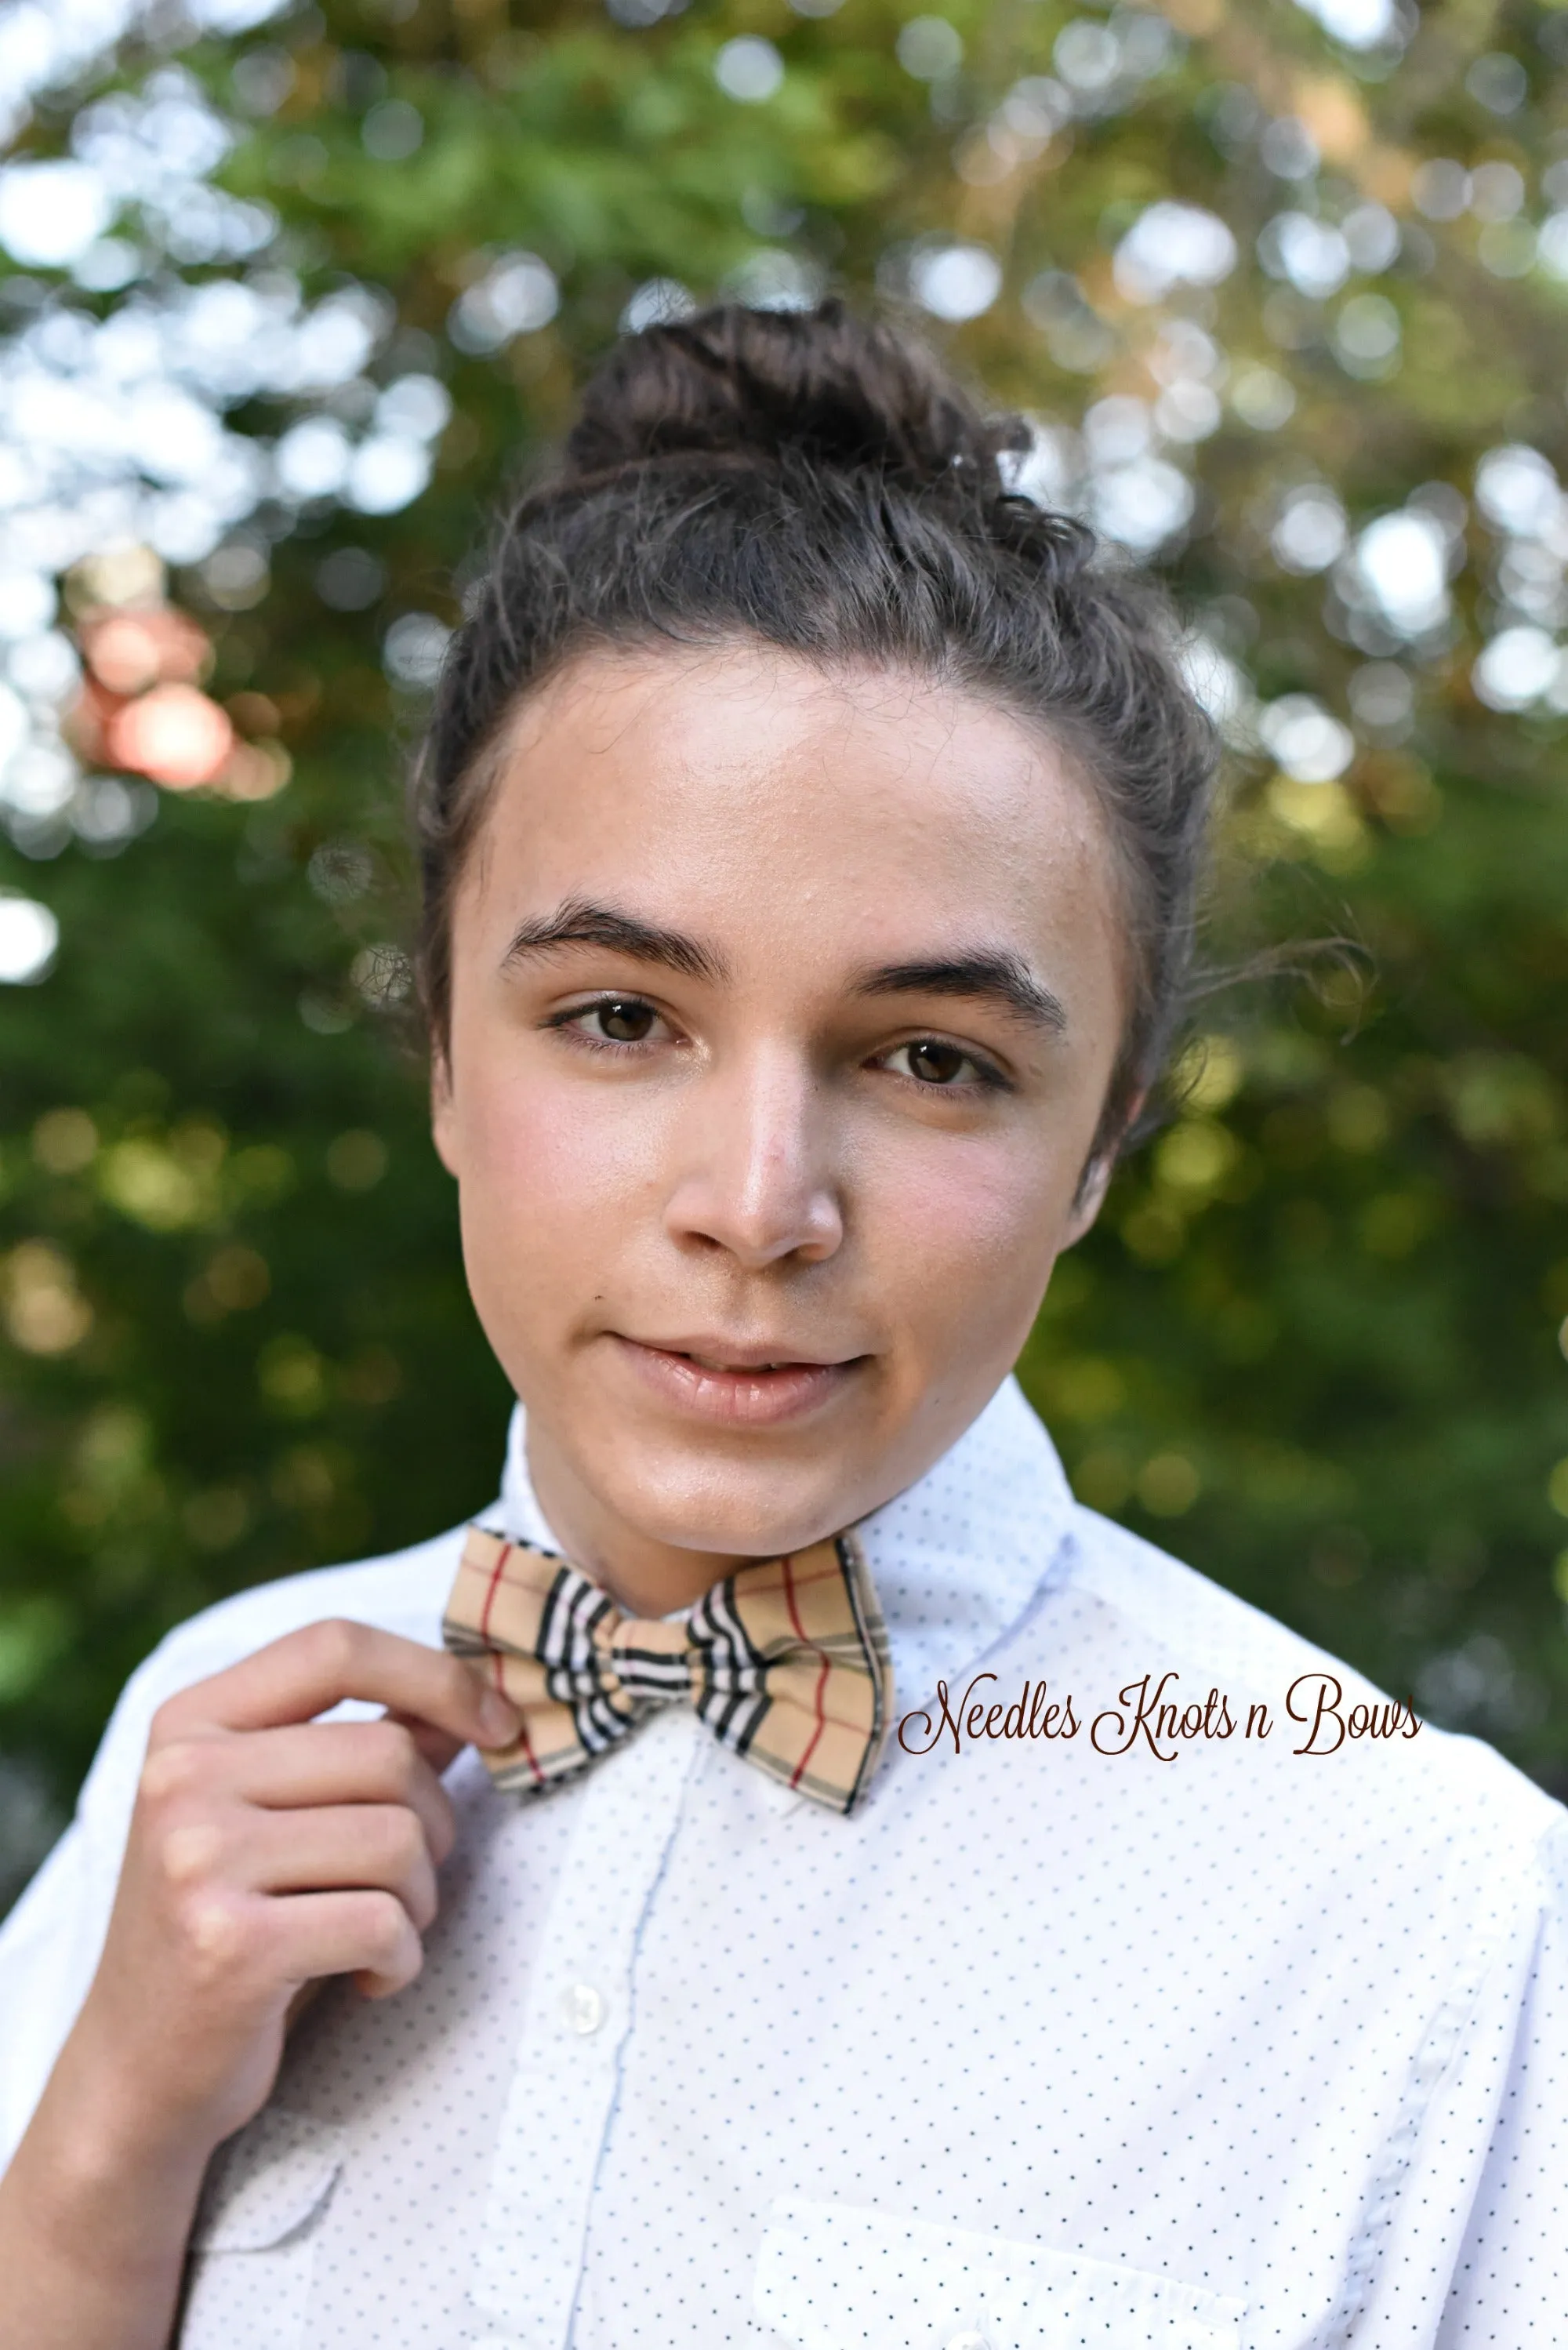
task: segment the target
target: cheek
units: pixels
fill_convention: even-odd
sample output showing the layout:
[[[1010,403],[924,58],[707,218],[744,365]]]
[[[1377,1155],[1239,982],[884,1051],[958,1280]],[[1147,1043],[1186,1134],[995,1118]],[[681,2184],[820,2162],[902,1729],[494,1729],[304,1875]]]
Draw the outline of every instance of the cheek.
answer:
[[[898,1298],[908,1326],[937,1336],[957,1327],[1028,1328],[1063,1238],[1068,1204],[1075,1180],[1033,1135],[954,1144],[896,1166],[887,1162],[871,1171],[864,1205],[864,1237],[883,1295]]]
[[[475,1290],[503,1298],[524,1291],[535,1298],[588,1267],[605,1265],[657,1193],[659,1152],[655,1119],[619,1089],[561,1083],[535,1065],[524,1071],[480,1074],[463,1093],[461,1107],[462,1212],[471,1281]]]

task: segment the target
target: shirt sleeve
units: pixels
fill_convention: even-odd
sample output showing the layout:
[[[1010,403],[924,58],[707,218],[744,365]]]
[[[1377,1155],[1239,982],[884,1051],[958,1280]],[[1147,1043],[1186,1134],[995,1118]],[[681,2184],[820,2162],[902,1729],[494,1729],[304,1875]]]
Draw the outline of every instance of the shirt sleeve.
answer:
[[[1436,2339],[1436,2350],[1558,2350],[1568,2319],[1568,1824],[1560,1824],[1549,1833],[1542,1848],[1545,1896],[1492,2132]]]

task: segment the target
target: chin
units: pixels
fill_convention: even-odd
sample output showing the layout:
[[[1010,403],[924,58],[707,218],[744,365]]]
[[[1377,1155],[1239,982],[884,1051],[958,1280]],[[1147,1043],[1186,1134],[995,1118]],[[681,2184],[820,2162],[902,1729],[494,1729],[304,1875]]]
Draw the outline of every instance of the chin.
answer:
[[[853,1481],[826,1475],[804,1476],[798,1465],[746,1472],[728,1464],[717,1471],[711,1462],[677,1467],[667,1457],[647,1464],[645,1472],[626,1478],[622,1463],[613,1497],[618,1513],[649,1540],[694,1552],[766,1558],[798,1551],[839,1532],[863,1512],[850,1488]]]

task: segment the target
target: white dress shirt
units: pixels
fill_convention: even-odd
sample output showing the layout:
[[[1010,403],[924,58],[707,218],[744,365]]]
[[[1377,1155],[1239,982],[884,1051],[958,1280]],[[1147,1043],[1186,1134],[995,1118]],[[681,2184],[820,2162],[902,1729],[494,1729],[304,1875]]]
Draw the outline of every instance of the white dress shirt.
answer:
[[[1075,1503],[1047,1437],[1011,1381],[944,1460],[860,1529],[888,1620],[900,1713],[932,1711],[930,1752],[889,1745],[862,1808],[846,1820],[787,1793],[672,1706],[578,1779],[540,1797],[499,1797],[472,1752],[449,1774],[461,1827],[420,1981],[382,2004],[333,1985],[297,2025],[269,2106],[216,2157],[197,2233],[180,2350],[1315,2350],[1568,2343],[1568,1815],[1485,1746],[1377,1711],[1391,1734],[1308,1755],[1284,1708],[1340,1679],[1342,1721],[1374,1696],[1355,1677],[1198,1575]],[[434,1643],[462,1531],[386,1559],[296,1576],[216,1607],[169,1638],[128,1686],[68,1832],[0,1936],[0,2160],[9,2157],[92,1974],[106,1922],[150,1714],[165,1697],[301,1623],[341,1613]],[[1121,1693],[1144,1678],[1208,1724],[1159,1758]],[[549,1543],[527,1482],[518,1419],[494,1523]],[[983,1672],[971,1702],[1034,1704],[1035,1737],[989,1736],[961,1695]],[[1076,1734],[1045,1737],[1042,1679]],[[959,1720],[958,1748],[932,1700],[941,1680]]]

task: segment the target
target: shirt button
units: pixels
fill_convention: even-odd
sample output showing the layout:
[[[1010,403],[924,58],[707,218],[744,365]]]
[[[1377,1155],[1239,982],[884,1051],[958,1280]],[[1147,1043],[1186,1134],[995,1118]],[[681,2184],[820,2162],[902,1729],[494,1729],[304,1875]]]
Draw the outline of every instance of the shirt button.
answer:
[[[990,2350],[989,2339],[978,2330],[966,2330],[952,2337],[944,2346],[944,2350]]]
[[[567,2017],[573,2030],[585,2037],[598,2030],[604,2020],[605,2008],[603,1998],[597,1990],[591,1985],[580,1983],[572,1987],[566,1997]]]

